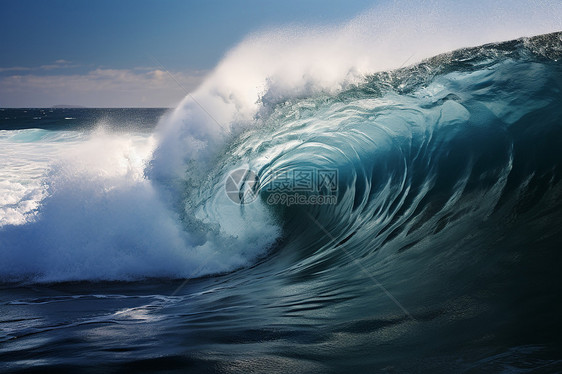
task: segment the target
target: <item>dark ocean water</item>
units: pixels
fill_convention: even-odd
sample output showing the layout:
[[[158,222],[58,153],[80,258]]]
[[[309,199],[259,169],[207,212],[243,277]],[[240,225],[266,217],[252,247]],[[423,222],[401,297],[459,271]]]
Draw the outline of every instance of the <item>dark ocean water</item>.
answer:
[[[194,162],[187,159],[179,178],[163,172],[186,146],[201,154],[217,141],[212,137],[201,143],[198,131],[171,137],[191,140],[176,147],[155,127],[161,115],[170,116],[164,109],[26,109],[5,109],[0,114],[2,196],[0,230],[0,371],[263,373],[305,372],[562,373],[562,251],[562,33],[450,52],[408,68],[371,75],[366,81],[335,93],[322,93],[283,100],[266,94],[261,100],[264,108],[253,120],[260,126],[243,126],[213,153]],[[289,203],[280,199],[279,191],[303,198],[337,196],[336,203]],[[234,179],[235,193],[228,189]]]
[[[0,110],[0,130],[12,130],[41,129],[55,131],[84,131],[101,126],[105,126],[114,131],[152,131],[160,118],[168,109],[162,108],[22,108],[18,109],[6,108]]]

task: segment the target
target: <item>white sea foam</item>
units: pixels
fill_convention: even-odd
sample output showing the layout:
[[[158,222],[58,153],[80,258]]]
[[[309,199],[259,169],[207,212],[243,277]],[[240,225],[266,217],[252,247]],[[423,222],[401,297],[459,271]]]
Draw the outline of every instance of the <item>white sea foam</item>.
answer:
[[[52,281],[90,279],[135,279],[154,276],[186,277],[219,271],[227,271],[247,264],[248,256],[252,258],[277,234],[262,235],[268,228],[263,226],[259,237],[253,237],[242,230],[234,233],[238,238],[210,230],[204,237],[192,235],[173,210],[163,202],[157,187],[144,177],[144,170],[154,145],[152,136],[125,134],[112,134],[101,130],[89,135],[82,135],[63,143],[39,138],[36,130],[22,130],[13,136],[34,141],[6,143],[6,161],[0,169],[8,182],[0,184],[2,195],[2,225],[0,233],[0,278],[12,280],[26,278],[42,281]]]

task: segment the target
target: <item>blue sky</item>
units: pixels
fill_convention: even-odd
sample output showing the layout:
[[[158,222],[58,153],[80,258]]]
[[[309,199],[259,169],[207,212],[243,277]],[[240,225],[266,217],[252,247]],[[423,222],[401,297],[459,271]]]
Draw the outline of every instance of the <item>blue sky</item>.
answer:
[[[331,24],[349,19],[374,5],[374,1],[296,0],[282,1],[218,1],[95,0],[54,1],[24,0],[14,1],[0,0],[1,17],[0,28],[0,107],[46,107],[58,104],[73,104],[93,107],[148,106],[173,106],[186,94],[171,78],[160,73],[162,69],[156,61],[166,66],[187,89],[192,89],[199,83],[206,72],[219,62],[224,53],[250,33],[275,26],[291,24]]]

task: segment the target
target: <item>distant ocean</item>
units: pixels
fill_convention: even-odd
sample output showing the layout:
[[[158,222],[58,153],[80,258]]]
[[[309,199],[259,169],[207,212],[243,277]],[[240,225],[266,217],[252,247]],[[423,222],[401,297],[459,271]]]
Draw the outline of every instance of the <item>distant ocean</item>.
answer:
[[[273,82],[258,102],[237,100],[246,91],[229,91],[206,83],[176,109],[0,109],[0,371],[260,373],[418,372],[437,373],[550,373],[562,371],[562,32],[545,35],[448,52],[404,68],[385,70],[332,89],[291,88],[291,79]],[[217,82],[237,85],[238,74],[226,73]]]
[[[0,108],[0,130],[5,131],[40,129],[54,131],[80,131],[85,132],[97,128],[104,128],[108,130],[120,132],[152,132],[162,115],[169,109],[162,108],[54,108],[22,108],[18,109]]]

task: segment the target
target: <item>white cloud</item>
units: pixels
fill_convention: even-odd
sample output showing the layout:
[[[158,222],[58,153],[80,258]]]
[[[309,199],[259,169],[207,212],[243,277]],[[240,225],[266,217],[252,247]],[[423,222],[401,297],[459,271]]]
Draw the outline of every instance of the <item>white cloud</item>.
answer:
[[[173,72],[173,79],[167,72],[160,69],[114,69],[98,68],[83,74],[66,75],[62,74],[42,75],[31,74],[6,76],[0,79],[0,107],[48,107],[58,104],[69,104],[82,105],[90,107],[137,107],[141,106],[164,107],[174,106],[187,94],[180,85],[189,91],[193,90],[203,79],[205,71]]]
[[[4,72],[17,71],[33,71],[50,70],[57,69],[74,68],[82,65],[76,64],[72,64],[72,62],[64,59],[60,59],[55,61],[51,64],[47,64],[36,67],[25,67],[21,66],[7,67],[0,67],[0,73]]]
[[[74,64],[62,64],[56,63],[54,64],[41,65],[37,70],[46,70],[63,69],[79,67],[82,65]]]
[[[31,68],[27,67],[16,66],[14,67],[3,67],[5,68],[0,67],[0,73],[3,72],[20,71],[27,71],[32,70]]]

